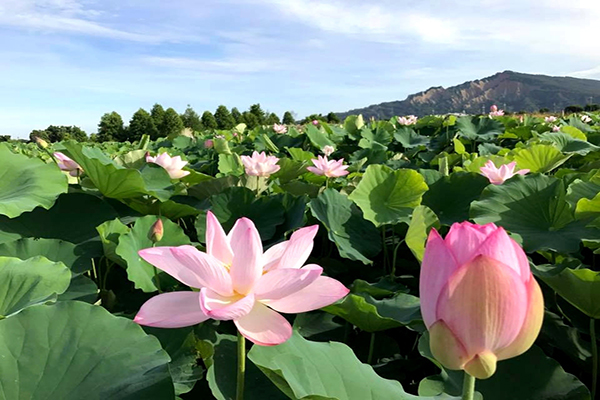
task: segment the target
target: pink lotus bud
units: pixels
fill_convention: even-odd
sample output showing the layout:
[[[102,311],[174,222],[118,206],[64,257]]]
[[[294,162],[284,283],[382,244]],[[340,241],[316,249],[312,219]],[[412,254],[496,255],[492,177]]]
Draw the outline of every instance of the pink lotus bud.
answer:
[[[492,184],[499,185],[516,175],[524,175],[530,172],[529,169],[524,169],[516,171],[515,172],[516,162],[514,161],[508,164],[503,165],[499,168],[496,167],[492,160],[488,160],[485,166],[480,168],[481,174],[488,178]]]
[[[36,136],[35,139],[35,141],[40,147],[45,149],[46,148],[49,146],[47,142],[39,137]]]
[[[496,105],[492,105],[490,108],[490,112],[494,112],[498,111],[498,107]]]
[[[322,151],[324,155],[328,157],[329,156],[335,151],[334,147],[330,145],[327,145],[323,147]]]
[[[318,158],[311,160],[315,167],[311,166],[307,167],[307,170],[317,175],[323,175],[327,177],[338,177],[347,175],[349,172],[345,170],[350,166],[346,165],[343,165],[343,159],[337,160],[328,160],[326,156],[318,156]]]
[[[183,168],[188,162],[182,160],[180,156],[171,157],[168,153],[162,153],[156,157],[151,157],[147,151],[146,156],[146,161],[149,163],[154,163],[164,168],[168,173],[171,179],[179,179],[190,174],[190,171],[184,171]]]
[[[208,149],[213,147],[214,145],[214,143],[212,139],[206,139],[204,143],[204,147]]]
[[[241,156],[241,160],[245,168],[246,174],[252,176],[258,176],[267,177],[276,172],[281,168],[278,164],[279,158],[272,156],[267,156],[265,152],[258,153],[257,151],[254,151],[252,156]]]
[[[59,168],[63,171],[69,172],[69,175],[75,177],[79,175],[83,170],[78,163],[73,160],[64,154],[60,152],[53,153],[54,157],[58,160],[57,164]]]
[[[555,126],[552,127],[552,132],[559,132],[561,128],[560,127],[555,125]]]
[[[164,229],[162,220],[159,217],[157,220],[152,226],[149,233],[148,238],[154,243],[159,242],[163,237],[164,233]]]
[[[462,370],[479,379],[486,379],[493,375],[498,361],[518,356],[530,348],[540,331],[544,312],[544,305],[541,290],[530,270],[528,259],[522,248],[503,230],[492,223],[481,226],[467,222],[453,224],[444,240],[434,228],[430,233],[425,250],[420,277],[420,295],[422,316],[430,335],[430,347],[435,358],[447,369]]]
[[[316,126],[317,124],[318,126],[319,122],[318,120],[314,120],[313,119],[312,124]]]

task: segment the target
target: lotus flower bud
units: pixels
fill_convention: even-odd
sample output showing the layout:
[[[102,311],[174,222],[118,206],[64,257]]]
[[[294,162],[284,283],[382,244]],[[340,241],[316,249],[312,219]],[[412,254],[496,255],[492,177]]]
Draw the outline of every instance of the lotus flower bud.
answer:
[[[214,145],[214,143],[212,139],[206,139],[204,143],[204,147],[208,149],[213,147]]]
[[[464,222],[453,224],[445,240],[434,229],[430,232],[423,259],[420,277],[420,294],[422,315],[430,335],[430,347],[433,355],[445,368],[456,370],[462,370],[479,379],[486,379],[493,375],[498,361],[518,356],[530,348],[539,334],[543,320],[544,306],[541,290],[530,270],[527,257],[522,248],[510,238],[504,229],[493,224],[479,225]]]
[[[157,220],[152,226],[149,233],[148,238],[154,243],[159,242],[163,237],[164,233],[164,229],[162,220],[159,217]]]
[[[39,137],[36,136],[35,139],[36,143],[42,148],[46,148],[50,145],[47,142]]]

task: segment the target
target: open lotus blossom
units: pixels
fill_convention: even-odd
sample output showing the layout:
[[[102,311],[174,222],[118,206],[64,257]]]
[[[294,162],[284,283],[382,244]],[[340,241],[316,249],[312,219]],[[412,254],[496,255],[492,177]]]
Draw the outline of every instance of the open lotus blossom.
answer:
[[[284,134],[287,132],[287,128],[286,125],[282,124],[278,124],[276,122],[273,126],[273,130],[277,133],[280,134]]]
[[[555,125],[553,126],[552,127],[552,132],[558,132],[562,129],[559,126]]]
[[[498,169],[493,162],[494,161],[489,160],[484,166],[480,168],[481,174],[488,178],[492,184],[499,185],[503,183],[508,179],[516,175],[524,175],[530,172],[529,169],[525,169],[514,171],[516,166],[516,162],[514,161],[508,164],[503,165]]]
[[[168,153],[164,152],[157,156],[158,157],[153,157],[146,153],[146,161],[149,163],[153,163],[159,165],[165,169],[168,173],[171,179],[179,179],[190,174],[190,172],[181,169],[189,162],[182,160],[180,156],[171,157]]]
[[[422,316],[430,335],[430,348],[435,358],[448,369],[463,370],[478,379],[486,379],[493,375],[498,361],[518,356],[530,348],[538,335],[542,324],[544,309],[542,293],[530,270],[528,259],[522,248],[510,238],[504,229],[491,223],[482,226],[466,222],[453,224],[444,240],[434,228],[430,232],[425,250],[420,276],[420,295]]]
[[[490,107],[490,111],[489,116],[492,117],[499,116],[503,116],[504,114],[504,110],[498,109],[499,108],[495,105],[493,105]],[[522,120],[521,121],[522,123]]]
[[[323,147],[322,151],[324,155],[328,157],[329,156],[335,151],[335,149],[334,147],[330,145],[327,145]]]
[[[59,168],[63,171],[69,172],[69,175],[76,177],[80,174],[83,170],[79,164],[64,154],[60,152],[54,152],[53,155],[58,160],[57,164]]]
[[[165,293],[153,297],[142,306],[134,320],[142,325],[166,328],[174,328],[195,325],[208,319],[223,320],[233,320],[240,333],[255,344],[269,346],[285,342],[292,335],[292,328],[286,319],[278,313],[302,313],[318,309],[331,304],[345,296],[350,291],[337,280],[322,275],[323,269],[315,264],[304,265],[313,248],[313,241],[318,229],[317,225],[301,228],[291,235],[290,240],[274,245],[264,253],[259,233],[252,221],[246,218],[239,218],[227,236],[213,213],[208,212],[206,230],[206,254],[191,246],[149,248],[139,251],[139,255],[146,261],[185,284],[201,291],[184,291]]]
[[[585,123],[590,123],[592,121],[592,117],[591,119],[588,115],[582,115],[581,117],[581,121]]]
[[[544,118],[544,121],[547,123],[552,123],[556,121],[557,121],[557,117],[553,116],[548,116]]]
[[[345,170],[350,166],[346,165],[343,165],[343,158],[339,160],[328,160],[326,156],[321,156],[319,155],[317,159],[313,159],[311,160],[315,167],[311,166],[307,167],[307,170],[317,175],[323,175],[327,177],[339,177],[347,175],[349,172]]]
[[[398,117],[397,119],[399,124],[402,125],[406,126],[415,124],[417,121],[418,119],[419,118],[413,115],[409,115],[405,117]]]
[[[265,152],[258,153],[257,151],[253,151],[252,156],[241,156],[242,163],[245,167],[246,174],[252,176],[267,177],[276,172],[281,168],[278,164],[279,158],[272,156],[267,156]]]

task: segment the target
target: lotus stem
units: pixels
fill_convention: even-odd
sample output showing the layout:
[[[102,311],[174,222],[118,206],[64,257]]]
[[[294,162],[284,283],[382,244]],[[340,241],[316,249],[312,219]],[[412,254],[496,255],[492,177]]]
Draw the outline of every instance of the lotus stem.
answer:
[[[466,372],[464,372],[463,390],[462,399],[463,400],[474,400],[475,386],[475,382],[476,382],[475,378]]]
[[[367,364],[371,365],[372,363],[374,351],[375,339],[375,332],[372,332],[371,335],[370,339],[369,350],[367,360]]]
[[[598,370],[598,352],[596,336],[595,329],[595,319],[591,317],[590,322],[590,331],[592,351],[592,399],[596,399],[597,386]]]
[[[237,381],[236,396],[236,400],[243,400],[244,395],[245,365],[246,358],[245,343],[245,338],[238,330],[237,351],[238,364],[237,367]]]

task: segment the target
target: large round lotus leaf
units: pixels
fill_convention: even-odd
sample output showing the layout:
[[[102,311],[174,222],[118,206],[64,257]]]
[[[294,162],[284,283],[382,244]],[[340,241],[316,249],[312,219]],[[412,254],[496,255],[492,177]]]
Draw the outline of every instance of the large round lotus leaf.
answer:
[[[174,400],[174,390],[168,367],[169,358],[156,338],[145,334],[137,324],[124,318],[113,316],[103,308],[79,302],[69,301],[50,306],[31,307],[14,316],[0,321],[0,400],[141,400]]]
[[[513,158],[517,163],[519,169],[528,169],[532,172],[538,172],[543,173],[548,172],[558,167],[571,157],[570,155],[564,156],[562,152],[552,145],[536,144],[528,148],[518,149],[514,150],[515,154]]]
[[[80,243],[97,236],[96,227],[106,221],[117,217],[116,211],[107,203],[98,197],[82,193],[67,193],[60,196],[52,208],[48,210],[38,208],[31,212],[25,213],[16,218],[10,219],[0,215],[0,231],[18,234],[25,237],[62,239],[74,243]]]
[[[153,266],[145,261],[139,255],[137,251],[148,248],[153,247],[153,243],[149,237],[152,226],[157,220],[157,216],[146,216],[138,219],[132,229],[119,237],[119,243],[115,250],[115,254],[121,257],[127,264],[127,273],[129,280],[135,283],[135,287],[141,289],[146,292],[153,292],[158,290],[155,279],[158,274],[163,274],[160,270],[156,270]],[[164,234],[162,239],[156,243],[156,247],[165,246],[176,246],[190,244],[190,240],[179,226],[166,218],[161,217],[164,229]]]
[[[473,117],[465,116],[457,119],[456,123],[460,136],[464,137],[471,140],[480,141],[490,141],[504,132],[504,126],[497,120],[484,117]]]
[[[381,251],[381,240],[379,232],[371,222],[364,219],[360,210],[349,198],[333,189],[327,189],[309,203],[312,214],[323,223],[328,231],[329,239],[335,243],[342,257],[360,261],[366,264],[372,263],[371,259]]]
[[[64,264],[52,262],[43,257],[36,257],[26,260],[22,260],[12,257],[0,257],[0,318],[13,314],[29,306],[56,299],[57,295],[63,293],[68,288],[71,278],[71,274]]]
[[[478,224],[493,222],[505,228],[512,233],[522,238],[524,248],[529,252],[544,249],[549,249],[561,252],[574,252],[578,250],[582,238],[590,238],[599,233],[586,227],[586,221],[575,221],[573,214],[565,198],[566,192],[563,182],[555,178],[541,175],[515,177],[501,185],[489,185],[483,192],[479,201],[472,202],[471,215]]]
[[[262,346],[254,346],[248,354],[249,359],[255,364],[285,393],[292,399],[325,399],[348,400],[387,400],[391,399],[404,400],[431,399],[433,397],[420,397],[406,393],[399,382],[382,378],[376,374],[371,366],[360,362],[356,357],[352,349],[344,344],[335,342],[325,343],[312,342],[305,339],[295,331],[291,338],[282,344],[270,347]]]
[[[47,164],[36,158],[30,158],[26,156],[12,153],[5,145],[0,145],[0,214],[13,218],[18,216],[39,206],[48,209],[53,205],[57,197],[68,190],[67,178],[54,163]]]
[[[556,292],[574,306],[592,318],[600,319],[600,273],[586,268],[576,269],[565,268],[559,274],[543,276],[542,279]]]
[[[534,346],[523,354],[514,358],[498,362],[496,373],[490,378],[476,381],[476,390],[482,394],[484,400],[591,400],[589,390],[574,376],[565,372],[558,362],[546,356],[540,348]],[[442,368],[440,375],[431,376],[422,380],[419,385],[419,394],[432,396],[444,393],[457,396],[461,395],[464,372],[460,371],[446,370]],[[425,357],[435,362],[430,352],[428,335],[424,334],[419,341],[419,352]]]
[[[421,198],[428,188],[423,177],[417,171],[406,169],[395,170],[383,165],[370,165],[367,169],[356,189],[350,194],[349,199],[355,202],[362,210],[366,219],[372,222],[377,226],[396,223],[400,221],[407,221],[413,209],[421,203]]]

